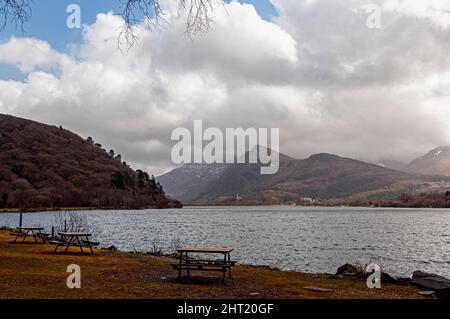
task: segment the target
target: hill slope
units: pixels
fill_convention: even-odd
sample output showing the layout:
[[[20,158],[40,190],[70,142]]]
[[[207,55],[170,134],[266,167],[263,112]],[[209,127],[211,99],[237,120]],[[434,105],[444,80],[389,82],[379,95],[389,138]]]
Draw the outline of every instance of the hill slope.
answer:
[[[442,184],[449,185],[450,179],[445,177],[434,177],[411,174],[381,167],[359,161],[330,154],[317,154],[303,160],[298,160],[285,156],[280,156],[280,168],[278,173],[273,175],[261,175],[258,164],[241,164],[223,165],[218,171],[206,164],[198,165],[185,165],[157,178],[166,185],[168,193],[175,196],[187,204],[210,205],[248,205],[300,203],[307,198],[318,198],[323,200],[344,199],[361,200],[373,200],[383,198],[391,198],[399,195],[403,192],[412,192],[425,190],[431,187]],[[181,179],[184,184],[178,184]]]
[[[407,166],[407,170],[411,172],[423,174],[436,175],[450,176],[450,146],[442,146],[432,150],[423,156],[418,158],[414,160]]]
[[[73,207],[137,208],[153,207],[160,208],[180,206],[179,202],[171,200],[164,195],[160,186],[145,173],[140,171],[135,172],[117,157],[112,156],[91,140],[87,141],[65,129],[7,115],[0,114],[0,207],[38,208]]]

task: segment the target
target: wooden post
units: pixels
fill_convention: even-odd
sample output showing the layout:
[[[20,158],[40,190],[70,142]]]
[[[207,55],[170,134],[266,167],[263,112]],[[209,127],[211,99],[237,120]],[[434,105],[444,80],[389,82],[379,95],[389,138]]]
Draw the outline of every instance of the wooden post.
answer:
[[[54,237],[54,226],[52,226],[51,236]]]
[[[22,227],[23,218],[22,213],[22,211],[20,211],[19,228],[20,227]]]
[[[67,232],[67,222],[65,219],[64,224],[64,232]]]

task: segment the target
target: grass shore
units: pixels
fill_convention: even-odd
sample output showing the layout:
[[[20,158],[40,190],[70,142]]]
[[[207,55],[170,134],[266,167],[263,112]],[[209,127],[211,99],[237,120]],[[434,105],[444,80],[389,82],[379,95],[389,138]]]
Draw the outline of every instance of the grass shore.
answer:
[[[32,213],[36,212],[36,213],[40,212],[53,211],[80,211],[102,209],[104,208],[88,207],[62,207],[60,208],[51,208],[35,209],[31,209],[24,212],[27,213]],[[17,208],[0,208],[0,213],[19,213],[21,209]]]
[[[373,290],[367,289],[365,281],[354,278],[340,277],[324,274],[309,274],[278,271],[250,266],[240,265],[233,268],[233,279],[228,279],[224,285],[216,274],[201,274],[190,279],[183,279],[181,283],[176,280],[176,273],[170,266],[174,259],[167,257],[158,257],[147,254],[118,252],[97,249],[94,256],[89,255],[79,256],[74,247],[71,255],[52,254],[53,247],[47,244],[19,243],[11,243],[12,238],[9,231],[0,231],[0,298],[135,298],[158,299],[253,298],[291,298],[369,299],[420,299],[417,288],[409,286],[383,284],[382,289]],[[66,280],[69,275],[66,271],[69,264],[78,264],[81,268],[81,289],[67,289]],[[328,292],[313,291],[307,287],[314,287],[332,289]]]

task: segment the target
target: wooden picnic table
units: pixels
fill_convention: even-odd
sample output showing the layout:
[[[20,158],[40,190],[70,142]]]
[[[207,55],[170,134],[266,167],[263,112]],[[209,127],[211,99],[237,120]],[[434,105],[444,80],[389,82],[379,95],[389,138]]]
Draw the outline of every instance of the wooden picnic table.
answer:
[[[41,238],[45,244],[45,237],[42,232],[45,229],[42,227],[32,226],[28,226],[26,227],[17,227],[18,232],[14,234],[16,237],[13,242],[17,242],[18,237],[23,237],[22,243],[23,242],[25,242],[26,238],[30,236],[34,238],[35,242],[37,242],[37,237]]]
[[[173,264],[173,267],[178,270],[178,278],[180,281],[182,270],[186,270],[189,277],[191,270],[209,271],[219,271],[223,273],[223,281],[225,280],[225,276],[227,271],[230,279],[232,277],[231,272],[231,267],[236,263],[231,261],[230,253],[234,250],[231,248],[224,248],[202,247],[195,247],[187,246],[189,247],[184,247],[177,250],[179,254],[179,261],[177,264]],[[190,259],[188,255],[189,253],[206,254],[212,255],[219,254],[223,255],[223,259],[208,259],[204,260],[196,259]]]
[[[92,247],[92,245],[88,238],[92,236],[92,234],[91,233],[83,232],[60,232],[58,233],[63,241],[64,242],[60,242],[59,241],[60,245],[56,244],[56,247],[54,251],[56,253],[59,246],[66,246],[66,248],[63,254],[67,254],[67,252],[70,246],[77,246],[80,248],[82,255],[84,252],[82,247],[86,244],[89,248],[92,254],[94,254]],[[57,243],[59,242],[55,242],[53,243]]]

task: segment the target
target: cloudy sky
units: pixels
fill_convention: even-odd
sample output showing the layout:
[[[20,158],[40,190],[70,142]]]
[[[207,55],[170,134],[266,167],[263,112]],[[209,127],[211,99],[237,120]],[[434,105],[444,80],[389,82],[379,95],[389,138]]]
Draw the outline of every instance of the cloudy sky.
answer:
[[[374,162],[384,158],[407,161],[439,145],[450,144],[450,2],[446,0],[417,1],[413,0],[294,0],[232,1],[224,6],[215,8],[213,29],[209,33],[197,35],[191,40],[184,35],[185,17],[173,4],[177,0],[165,0],[164,5],[169,27],[150,31],[142,28],[138,31],[139,43],[126,53],[117,49],[118,29],[123,23],[111,1],[78,1],[82,10],[83,29],[67,30],[65,7],[72,2],[43,0],[34,6],[34,20],[23,33],[10,26],[0,33],[0,112],[63,126],[85,137],[90,136],[108,148],[112,148],[136,168],[145,168],[158,175],[174,165],[170,162],[171,132],[178,127],[191,127],[195,119],[203,120],[205,126],[225,127],[280,127],[280,151],[300,159],[319,152],[327,152]],[[381,29],[368,28],[367,20],[371,13],[366,11],[368,3],[381,5]]]

